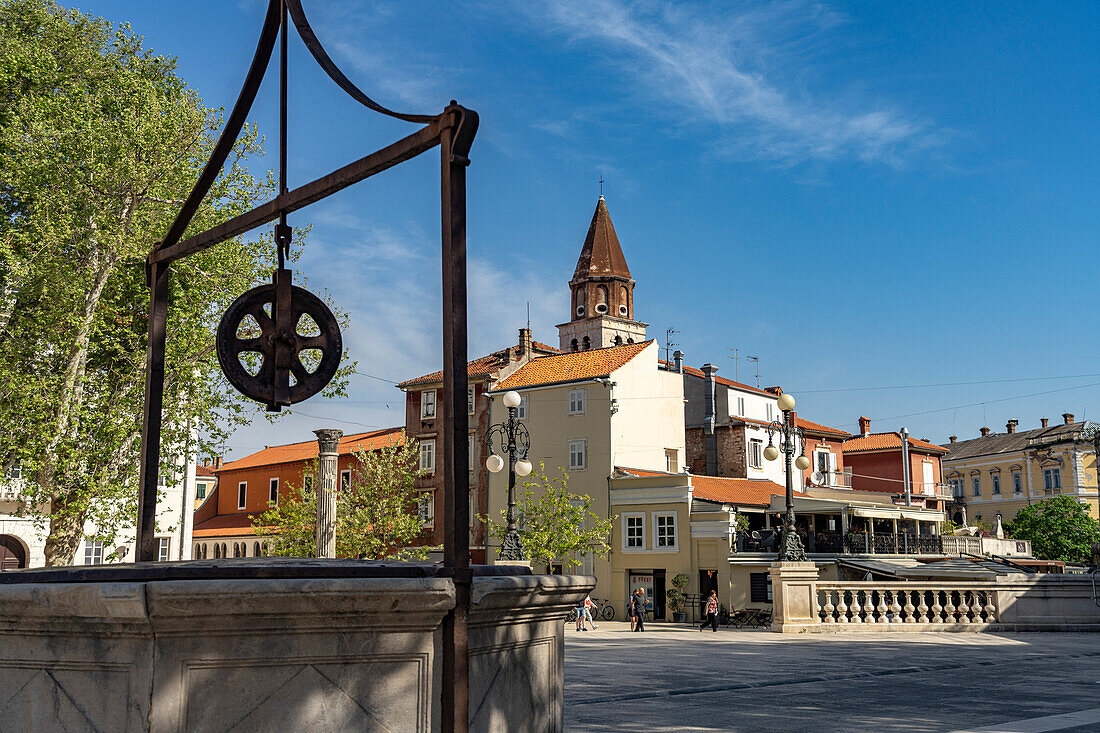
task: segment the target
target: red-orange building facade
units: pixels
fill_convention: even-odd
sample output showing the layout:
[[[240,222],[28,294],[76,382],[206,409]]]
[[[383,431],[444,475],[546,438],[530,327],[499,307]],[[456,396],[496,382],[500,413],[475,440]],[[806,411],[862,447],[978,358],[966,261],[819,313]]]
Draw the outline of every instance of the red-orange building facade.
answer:
[[[900,499],[904,492],[904,481],[902,437],[898,432],[870,433],[870,418],[860,417],[860,434],[844,442],[843,451],[845,465],[851,470],[853,489],[889,493]],[[933,509],[944,509],[944,503],[952,498],[942,481],[941,459],[949,451],[944,447],[909,436],[909,452],[911,499],[918,505]]]

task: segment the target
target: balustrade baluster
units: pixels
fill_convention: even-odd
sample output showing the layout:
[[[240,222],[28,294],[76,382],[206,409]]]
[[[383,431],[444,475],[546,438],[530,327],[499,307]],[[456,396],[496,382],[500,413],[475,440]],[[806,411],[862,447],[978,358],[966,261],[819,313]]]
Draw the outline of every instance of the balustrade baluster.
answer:
[[[947,590],[945,593],[945,606],[944,604],[945,623],[952,624],[956,624],[956,606],[953,604],[955,591],[951,590]]]
[[[932,614],[931,622],[934,624],[943,624],[943,619],[941,615],[944,607],[940,605],[940,596],[942,591],[937,590],[932,592],[933,604],[931,608]]]
[[[876,608],[877,612],[876,622],[881,624],[890,622],[887,616],[888,607],[885,600],[885,591],[881,589],[877,589],[878,601]]]
[[[832,602],[833,590],[827,589],[821,592],[825,593],[824,614],[825,612],[824,623],[829,624],[836,623],[836,619],[834,614],[836,609]]]
[[[902,591],[902,594],[905,601],[904,609],[905,613],[904,623],[915,623],[915,608],[912,602],[912,591]]]
[[[994,601],[994,597],[992,591],[985,591],[984,593],[986,602],[984,607],[987,616],[985,620],[989,623],[996,623],[997,619],[997,610]]]
[[[926,596],[929,591],[922,590],[917,591],[919,599],[919,604],[917,607],[918,618],[917,619],[918,623],[924,624],[929,622],[928,615],[929,608],[926,604]]]
[[[895,623],[901,623],[901,606],[898,601],[898,591],[893,589],[890,593],[891,597],[891,602],[890,609],[892,616],[891,622]]]
[[[963,590],[959,590],[959,602],[958,606],[959,620],[959,624],[968,624],[972,622],[969,614],[969,607],[967,599],[967,591]]]
[[[859,599],[860,590],[858,589],[852,591],[852,598],[850,606],[851,616],[850,623],[857,624],[864,622],[860,615],[861,605]]]
[[[836,607],[837,611],[837,622],[841,624],[845,624],[849,622],[847,615],[848,608],[845,602],[845,598],[847,591],[843,590],[838,590],[838,603]]]

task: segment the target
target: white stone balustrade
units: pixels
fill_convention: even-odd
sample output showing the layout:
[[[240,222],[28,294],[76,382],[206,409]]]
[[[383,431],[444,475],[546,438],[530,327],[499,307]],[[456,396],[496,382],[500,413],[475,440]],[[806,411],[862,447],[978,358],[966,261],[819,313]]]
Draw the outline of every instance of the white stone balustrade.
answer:
[[[958,626],[989,625],[997,622],[996,593],[990,588],[970,584],[899,582],[890,583],[864,582],[820,582],[816,584],[818,616],[822,624],[856,625],[895,624]]]

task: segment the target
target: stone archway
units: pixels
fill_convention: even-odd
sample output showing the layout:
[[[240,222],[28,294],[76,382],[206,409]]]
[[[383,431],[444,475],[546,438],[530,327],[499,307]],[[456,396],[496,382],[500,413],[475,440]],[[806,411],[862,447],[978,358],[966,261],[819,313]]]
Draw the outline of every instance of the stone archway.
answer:
[[[26,550],[21,541],[17,538],[11,535],[0,535],[0,571],[27,568],[27,555]]]

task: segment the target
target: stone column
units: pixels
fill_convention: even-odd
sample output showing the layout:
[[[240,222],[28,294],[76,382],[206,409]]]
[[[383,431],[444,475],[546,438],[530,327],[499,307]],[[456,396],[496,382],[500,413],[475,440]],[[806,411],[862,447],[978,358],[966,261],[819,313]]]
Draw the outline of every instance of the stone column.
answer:
[[[769,566],[772,583],[773,609],[772,631],[783,633],[797,633],[809,626],[815,626],[821,622],[817,614],[817,597],[816,582],[818,578],[818,570],[814,562],[774,562]]]
[[[338,429],[322,429],[314,431],[319,445],[319,474],[317,486],[316,558],[335,558],[335,534],[336,496],[338,489],[338,443],[344,432]]]

